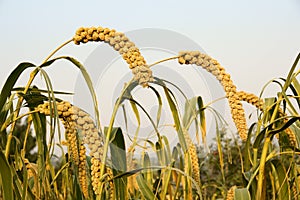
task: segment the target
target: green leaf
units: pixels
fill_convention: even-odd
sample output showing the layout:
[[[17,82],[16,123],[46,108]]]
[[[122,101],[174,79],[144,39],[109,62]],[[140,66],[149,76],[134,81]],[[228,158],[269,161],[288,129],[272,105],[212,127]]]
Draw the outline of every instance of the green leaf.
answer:
[[[185,127],[186,130],[188,130],[191,124],[191,121],[195,119],[197,115],[196,105],[198,98],[199,97],[194,97],[190,99],[185,102],[185,111],[183,117],[182,123],[183,127]]]
[[[170,192],[171,188],[170,182],[171,176],[172,171],[170,167],[166,167],[164,170],[162,181],[163,183],[161,190],[162,190],[161,195],[162,198],[166,198],[168,190],[169,190]],[[172,163],[169,165],[173,165]]]
[[[38,183],[35,184],[39,184],[41,186],[45,184],[46,169],[45,168],[46,158],[48,154],[47,147],[46,135],[47,131],[46,126],[47,126],[46,117],[44,114],[37,113],[33,113],[32,116],[32,117],[34,128],[36,135],[38,151],[38,157],[37,161],[38,169]]]
[[[300,59],[300,53],[299,53],[294,62],[290,70],[286,80],[287,80],[285,83],[284,88],[283,86],[283,91],[287,91],[286,90],[289,86],[292,80],[291,80],[293,73],[296,68],[296,66],[297,66]]]
[[[23,185],[20,184],[22,184],[20,179],[19,178],[15,169],[13,167],[12,171],[13,175],[13,190],[14,188],[13,194],[16,200],[17,199],[21,199],[22,197],[22,195]]]
[[[28,88],[28,92],[34,93],[37,92],[42,93],[46,93],[50,92],[48,90],[40,89],[35,86],[31,86],[33,87]],[[70,95],[74,95],[74,93],[70,92],[57,91],[53,91],[54,94]],[[26,87],[16,87],[12,89],[12,91],[23,92],[25,88]]]
[[[130,104],[133,112],[134,112],[138,125],[139,127],[141,123],[139,112],[136,104],[134,101],[130,101]],[[131,99],[133,100],[132,96]]]
[[[288,174],[283,164],[280,160],[276,159],[274,160],[272,160],[271,163],[274,167],[273,166],[273,170],[275,170],[277,178],[276,176],[275,180],[279,182],[277,183],[273,183],[275,184],[279,186],[280,186],[279,191],[276,191],[277,195],[278,193],[278,198],[279,200],[283,200],[290,199],[287,197],[291,196],[289,194],[289,189],[288,178],[289,180]]]
[[[151,190],[147,182],[142,175],[143,174],[140,174],[136,176],[137,182],[140,190],[143,197],[148,200],[152,200],[157,199]]]
[[[265,112],[263,121],[266,125],[269,122],[274,112],[275,106],[276,108],[276,103],[277,99],[275,98],[265,98],[264,101],[263,108],[264,114]]]
[[[159,105],[157,112],[156,121],[156,125],[158,128],[160,120],[161,116],[162,108],[162,99],[159,93],[154,87],[150,86],[148,87],[153,90],[157,98],[158,102],[158,107]]]
[[[286,129],[293,124],[298,120],[300,120],[300,117],[293,117],[285,123],[280,127],[269,132],[269,134],[275,134],[285,130]]]
[[[165,165],[165,162],[163,152],[164,149],[162,148],[162,144],[161,144],[158,142],[156,142],[155,145],[155,151],[157,155],[157,159],[158,159],[160,165]]]
[[[142,164],[143,168],[145,168],[146,169],[145,172],[143,172],[144,177],[146,178],[147,182],[149,182],[149,183],[153,181],[153,173],[151,169],[147,169],[148,168],[152,167],[151,166],[151,163],[150,158],[147,152],[145,152],[142,157]],[[152,185],[148,186],[151,188],[149,189],[152,189]]]
[[[1,137],[6,138],[7,136],[6,132],[3,132],[6,128],[11,122],[13,118],[13,114],[11,114],[8,116],[7,116],[10,110],[13,110],[13,100],[15,96],[16,95],[12,94],[9,99],[7,103],[4,106],[1,111],[0,116],[0,127]]]
[[[163,86],[166,97],[172,114],[175,125],[176,131],[177,131],[180,143],[183,150],[184,151],[188,150],[187,149],[187,146],[185,141],[183,129],[181,125],[179,114],[179,112],[175,103],[171,96],[171,95],[174,96],[169,89],[165,86]]]
[[[247,188],[243,188],[239,189],[235,189],[234,200],[251,200],[251,197],[249,191],[248,192]]]
[[[12,181],[13,179],[11,171],[9,164],[6,159],[5,156],[1,150],[0,153],[0,173],[1,181],[2,185],[3,193],[4,200],[12,200],[13,198],[13,189],[12,191],[13,185]]]
[[[293,77],[292,81],[294,90],[294,94],[295,96],[299,96],[300,94],[300,84],[296,77]]]
[[[8,115],[8,110],[4,110],[6,109],[6,106],[4,106],[7,100],[11,95],[11,92],[15,84],[21,75],[26,69],[31,67],[35,67],[35,65],[31,63],[25,62],[24,63],[20,63],[13,71],[6,80],[6,81],[1,91],[0,96],[0,112],[1,110],[0,119],[0,126],[2,127],[6,119],[7,113]],[[10,101],[9,103],[11,103]]]
[[[124,172],[126,172],[127,168],[126,155],[126,149],[125,145],[124,138],[121,128],[117,127],[119,128],[113,128],[112,131],[111,136],[112,134],[112,140],[110,144],[111,157],[112,163],[113,172],[114,176],[116,176]],[[114,179],[115,191],[115,195],[116,199],[123,200],[128,199],[126,198],[127,190],[127,181],[126,177],[122,177],[120,178]]]
[[[25,62],[20,64],[13,70],[13,71],[6,80],[6,81],[2,89],[0,96],[0,109],[1,111],[3,107],[6,102],[7,98],[9,97],[14,86],[20,76],[24,70],[30,67],[35,67],[35,65],[31,63]]]
[[[197,99],[198,107],[199,110],[200,124],[202,136],[202,140],[204,144],[205,146],[206,144],[206,120],[205,113],[205,109],[202,97],[200,95]]]
[[[292,85],[291,83],[290,87],[295,97],[299,97],[300,95],[300,85],[296,77],[293,77],[292,81]],[[300,99],[298,98],[293,98],[297,101],[298,107],[299,109],[300,107]]]
[[[254,143],[253,148],[258,148],[263,139],[266,134],[266,133],[270,135],[274,135],[285,130],[286,129],[294,123],[299,120],[300,120],[300,117],[293,117],[285,123],[280,127],[276,129],[272,129],[274,125],[278,120],[276,120],[272,123],[270,124],[262,130],[256,138]]]
[[[263,129],[257,136],[255,139],[253,146],[254,149],[258,149],[262,141],[264,140],[266,129]]]
[[[250,169],[250,165],[252,158],[250,151],[251,149],[251,134],[256,124],[257,123],[253,123],[250,127],[248,131],[248,134],[247,139],[245,144],[245,148],[243,148],[243,155],[244,165],[244,169],[245,171],[249,171]]]
[[[146,115],[150,121],[159,139],[160,137],[160,135],[156,125],[155,124],[153,120],[150,115],[142,105],[132,98],[124,97],[122,98],[125,99],[126,99],[130,101],[131,105],[135,104],[136,105],[140,108],[142,109],[142,110]]]
[[[126,178],[138,173],[146,169],[142,168],[138,168],[140,169],[136,169],[128,171],[127,172],[121,173],[118,175],[113,177],[114,179],[123,177]]]
[[[171,155],[171,151],[169,142],[167,137],[163,135],[162,138],[163,143],[164,141],[164,153],[166,164],[170,164],[172,159]]]
[[[216,124],[216,132],[217,146],[219,158],[220,168],[223,179],[224,183],[225,181],[224,165],[223,151],[222,148],[221,135],[220,131],[218,127],[218,124]]]
[[[94,104],[94,108],[97,124],[98,127],[100,127],[100,116],[98,108],[98,103],[95,90],[94,89],[92,81],[90,77],[90,76],[85,68],[79,61],[72,57],[66,56],[60,56],[62,57],[58,57],[47,62],[40,66],[41,67],[43,67],[51,64],[55,61],[57,60],[64,59],[69,61],[75,65],[75,66],[79,68],[80,71],[83,76],[91,94],[92,99]]]

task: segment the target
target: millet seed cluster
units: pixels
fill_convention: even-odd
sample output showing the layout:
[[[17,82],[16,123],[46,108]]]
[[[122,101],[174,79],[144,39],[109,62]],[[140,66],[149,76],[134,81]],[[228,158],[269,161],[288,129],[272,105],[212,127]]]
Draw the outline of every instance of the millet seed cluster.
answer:
[[[236,93],[238,94],[240,100],[243,101],[247,102],[247,103],[251,104],[260,110],[263,111],[263,105],[264,101],[255,95],[250,93],[248,93],[244,91],[240,91]],[[293,131],[289,128],[288,127],[285,131],[289,139],[291,146],[293,146],[297,145],[297,140]],[[282,117],[286,116],[282,109],[279,109],[279,113],[280,117]],[[287,121],[285,118],[284,123],[288,122]],[[277,133],[276,137],[278,138],[279,136]]]
[[[247,102],[247,103],[251,104],[257,108],[261,110],[262,110],[263,106],[263,100],[259,98],[255,95],[251,93],[248,93],[244,91],[241,91],[237,92],[237,94],[240,100],[243,101]]]
[[[133,42],[131,42],[122,32],[117,32],[113,29],[98,27],[84,28],[82,27],[77,30],[75,35],[73,39],[74,43],[78,45],[81,43],[86,43],[91,41],[98,42],[98,41],[107,43],[111,46],[122,55],[123,59],[129,64],[129,68],[131,69],[134,76],[134,79],[138,81],[140,85],[144,87],[148,86],[148,82],[153,81],[152,72],[147,65],[145,60],[138,49]]]
[[[226,200],[234,200],[235,189],[236,191],[237,187],[236,186],[232,186],[228,191],[227,193]]]
[[[84,145],[85,144],[81,144],[79,150],[79,164],[78,169],[80,185],[81,185],[81,189],[83,193],[86,198],[88,197],[88,188],[87,175],[86,158],[86,149]]]
[[[247,140],[247,128],[245,114],[235,86],[232,81],[229,74],[225,72],[225,69],[214,59],[205,54],[198,51],[183,51],[179,52],[178,61],[180,64],[194,64],[202,67],[215,76],[219,81],[223,87],[230,106],[233,120],[236,126],[240,136],[242,140]]]
[[[191,139],[188,133],[186,132],[184,132],[184,137],[187,144],[187,150],[190,157],[190,158],[192,165],[192,176],[193,178],[200,187],[201,184],[200,174],[200,170],[199,166],[197,150],[195,145]]]
[[[98,131],[90,115],[85,112],[79,108],[70,104],[71,103],[64,101],[56,102],[56,107],[58,116],[62,121],[64,125],[70,153],[75,164],[78,165],[79,169],[80,182],[84,195],[88,195],[87,179],[86,168],[86,150],[83,144],[87,144],[87,145],[90,150],[90,156],[94,159],[92,159],[92,185],[98,185],[98,181],[99,177],[93,176],[98,174],[93,173],[96,170],[100,170],[100,169],[97,163],[94,167],[95,161],[96,159],[99,164],[103,153],[103,142],[101,134]],[[44,103],[45,104],[41,104],[37,107],[37,111],[46,115],[54,114],[54,105],[55,104],[51,103],[51,109],[49,101]],[[96,189],[96,187],[93,188]]]

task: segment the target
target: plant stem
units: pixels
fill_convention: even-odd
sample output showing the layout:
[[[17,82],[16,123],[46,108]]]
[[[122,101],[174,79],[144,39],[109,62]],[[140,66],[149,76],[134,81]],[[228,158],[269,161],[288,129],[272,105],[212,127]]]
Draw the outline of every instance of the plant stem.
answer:
[[[16,124],[16,119],[18,118],[22,104],[24,98],[21,95],[20,98],[18,100],[15,112],[14,113],[13,120],[10,131],[8,135],[8,138],[5,151],[5,156],[7,160],[9,156],[11,143],[13,132],[15,128]],[[25,88],[24,89],[23,94],[26,94],[29,88],[35,77],[39,71],[39,68],[35,68],[35,70],[31,72],[29,80]]]
[[[67,41],[62,44],[53,51],[43,62],[44,63],[48,61],[53,55],[63,47],[69,43],[73,41],[73,39],[71,39]]]
[[[21,96],[18,100],[15,112],[14,113],[13,120],[10,131],[8,135],[7,143],[6,145],[5,152],[5,156],[8,160],[8,158],[10,151],[11,142],[14,129],[15,129],[16,121],[19,117],[20,109],[22,105],[24,98]],[[26,94],[35,77],[39,71],[41,69],[38,67],[31,72],[29,80],[27,83],[26,87],[24,89],[23,94]],[[43,62],[44,63],[48,61],[56,52],[66,45],[72,41],[74,40],[72,39],[71,39],[67,41],[54,50]]]
[[[262,193],[263,184],[264,178],[265,169],[266,159],[268,151],[268,149],[271,139],[269,135],[265,138],[265,140],[264,145],[262,151],[262,153],[260,161],[259,170],[258,181],[257,188],[256,199],[261,199]]]
[[[25,158],[26,149],[27,139],[29,134],[32,121],[32,118],[30,114],[28,117],[28,120],[26,129],[24,141],[23,145],[23,149],[21,151],[21,155],[22,159]]]
[[[167,58],[156,62],[151,64],[148,66],[149,68],[160,63],[170,60],[176,59],[180,56],[176,56],[168,58]]]
[[[118,110],[121,102],[126,91],[126,90],[130,84],[130,83],[134,81],[134,79],[131,79],[129,83],[127,83],[121,93],[121,94],[118,99],[114,107],[113,111],[109,125],[108,130],[107,128],[105,143],[103,149],[104,147],[103,153],[102,164],[100,170],[100,179],[102,179],[104,174],[106,160],[107,158],[107,154],[109,146],[111,133],[113,128],[114,121]],[[104,184],[103,180],[101,180],[100,191],[98,196],[97,197],[98,200],[101,197],[103,188],[103,184]]]
[[[266,132],[266,136],[264,144],[260,161],[259,169],[258,182],[257,188],[256,199],[261,199],[262,195],[262,190],[264,178],[264,174],[266,161],[269,145],[271,141],[271,137],[273,137],[269,134],[268,133],[268,129]],[[279,109],[280,103],[282,100],[282,96],[280,93],[278,96],[278,99],[271,117],[269,121],[270,124],[274,122],[278,113]]]

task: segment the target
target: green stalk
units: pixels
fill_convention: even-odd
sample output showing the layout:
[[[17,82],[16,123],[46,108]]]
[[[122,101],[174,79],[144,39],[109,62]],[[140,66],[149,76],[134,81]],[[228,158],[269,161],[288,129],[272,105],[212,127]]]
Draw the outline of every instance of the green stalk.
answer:
[[[5,155],[6,159],[8,159],[10,151],[11,142],[13,134],[13,132],[15,128],[16,124],[16,120],[19,115],[22,104],[22,103],[24,99],[22,96],[20,96],[17,103],[16,109],[14,113],[13,120],[10,131],[8,135],[8,137],[5,151]],[[23,94],[26,94],[29,88],[35,77],[39,71],[39,68],[36,68],[35,70],[31,72],[29,80],[25,88],[24,89]]]
[[[257,161],[258,151],[255,147],[253,150],[253,166],[256,166],[257,165]]]
[[[149,68],[154,66],[160,63],[165,62],[171,60],[178,59],[179,57],[180,56],[175,56],[173,57],[167,58],[156,62],[152,64],[148,65]]]
[[[126,90],[130,84],[135,79],[131,79],[129,83],[127,83],[123,90],[122,89],[121,94],[116,103],[114,107],[110,122],[106,135],[105,143],[103,148],[104,148],[103,152],[103,156],[102,160],[103,164],[101,165],[100,172],[100,179],[104,178],[103,177],[105,168],[105,165],[107,157],[108,148],[109,146],[111,133],[113,128],[114,121],[118,110],[123,97],[126,91]],[[99,187],[100,191],[99,195],[97,196],[97,200],[100,200],[102,194],[103,186],[104,182],[101,180],[101,183]]]
[[[261,199],[263,183],[264,179],[264,175],[265,169],[266,160],[268,152],[269,145],[271,141],[271,135],[268,134],[268,130],[266,133],[266,136],[264,144],[260,161],[259,169],[258,182],[257,188],[256,199]],[[271,117],[270,122],[271,124],[275,120],[279,109],[280,103],[282,100],[282,95],[279,95],[276,106],[273,112]]]
[[[292,81],[292,76],[298,63],[300,59],[300,52],[297,57],[296,58],[296,59],[293,64],[291,70],[290,70],[288,75],[284,86],[282,90],[283,91],[285,92],[290,85]]]
[[[73,39],[71,39],[67,41],[62,44],[58,47],[45,59],[43,63],[47,62],[53,55],[63,47],[67,45],[69,43],[73,41]]]
[[[29,134],[32,121],[32,117],[33,116],[29,115],[26,129],[24,141],[23,145],[23,149],[21,151],[21,155],[22,159],[25,158],[25,154],[26,150],[27,139]]]
[[[20,96],[17,103],[16,109],[14,113],[13,121],[11,127],[10,132],[9,132],[6,146],[5,151],[5,156],[8,160],[8,158],[10,151],[11,142],[13,134],[16,124],[16,119],[18,118],[20,111],[24,98],[21,96]],[[30,77],[25,88],[24,89],[23,94],[26,94],[35,77],[39,71],[39,69],[41,68],[37,67],[30,73]],[[72,41],[74,40],[72,39],[71,39],[67,41],[54,50],[43,62],[44,63],[48,61],[51,56],[52,56],[59,50],[66,45]]]
[[[264,178],[265,167],[267,154],[268,152],[268,148],[271,140],[270,136],[267,136],[265,140],[264,144],[260,161],[259,170],[258,181],[257,188],[256,199],[261,199],[262,194],[262,190]]]

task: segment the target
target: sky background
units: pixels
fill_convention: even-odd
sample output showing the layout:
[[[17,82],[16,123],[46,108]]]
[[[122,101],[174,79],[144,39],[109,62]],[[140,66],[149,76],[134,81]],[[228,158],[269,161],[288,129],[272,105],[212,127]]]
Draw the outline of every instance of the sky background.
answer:
[[[300,49],[300,0],[231,1],[155,1],[134,0],[126,1],[61,1],[57,0],[49,1],[16,1],[0,0],[1,51],[0,60],[1,86],[7,76],[17,64],[23,61],[30,61],[39,65],[47,55],[61,43],[72,37],[77,28],[83,26],[96,26],[111,27],[123,32],[143,28],[161,28],[176,31],[194,40],[210,55],[218,60],[232,76],[237,86],[249,91],[258,92],[266,81],[272,78],[286,75],[288,70]],[[86,46],[77,48],[71,45],[69,48],[65,48],[62,54],[73,55],[83,61],[93,49]]]
[[[300,0],[265,0],[239,1],[235,0],[219,1],[215,0],[207,1],[198,0],[192,1],[151,1],[139,0],[117,1],[80,1],[76,0],[68,1],[57,0],[47,1],[16,1],[0,0],[0,36],[1,40],[0,69],[1,76],[0,85],[3,86],[5,79],[18,63],[26,61],[32,62],[38,65],[43,61],[52,50],[73,36],[77,28],[84,26],[98,26],[109,27],[124,32],[144,28],[160,28],[175,31],[192,39],[200,45],[205,52],[219,61],[231,76],[238,88],[257,94],[261,91],[264,84],[272,78],[285,77],[300,50]],[[60,90],[73,91],[74,85],[78,71],[67,65],[60,64],[48,70],[53,81],[54,87]],[[72,44],[61,50],[58,55],[71,55],[83,62],[91,52],[95,49],[98,45],[82,45],[78,47]],[[25,73],[21,79],[20,84],[29,80]]]

